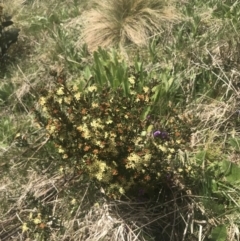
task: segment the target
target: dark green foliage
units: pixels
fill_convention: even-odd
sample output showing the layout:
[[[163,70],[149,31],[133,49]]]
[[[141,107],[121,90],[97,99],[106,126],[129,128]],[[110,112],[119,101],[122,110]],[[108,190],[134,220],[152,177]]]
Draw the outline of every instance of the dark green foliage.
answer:
[[[7,28],[13,24],[13,23],[11,20],[11,16],[4,15],[3,12],[3,8],[4,7],[0,6],[0,58],[2,58],[6,53],[8,49],[11,45],[17,41],[19,33],[19,29],[15,28],[9,28],[11,29]]]

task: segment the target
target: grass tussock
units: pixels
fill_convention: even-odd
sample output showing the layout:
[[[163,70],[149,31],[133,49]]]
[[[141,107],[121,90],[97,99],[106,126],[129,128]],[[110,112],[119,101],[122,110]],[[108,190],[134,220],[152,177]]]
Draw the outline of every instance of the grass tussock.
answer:
[[[112,0],[114,1],[105,0],[100,2],[96,3],[96,7],[92,9],[84,14],[85,23],[85,27],[82,35],[84,40],[88,45],[91,51],[95,50],[100,46],[104,47],[130,44],[134,44],[138,46],[142,46],[146,45],[151,37],[160,33],[167,23],[173,22],[179,20],[179,15],[173,6],[167,6],[166,1],[152,0]]]

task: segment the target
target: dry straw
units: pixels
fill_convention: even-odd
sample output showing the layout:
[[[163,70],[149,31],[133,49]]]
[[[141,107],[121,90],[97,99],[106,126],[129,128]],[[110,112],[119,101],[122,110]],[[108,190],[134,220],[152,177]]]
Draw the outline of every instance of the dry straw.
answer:
[[[93,8],[84,14],[84,28],[82,36],[83,40],[87,43],[90,51],[96,50],[99,46],[104,47],[120,45],[121,47],[132,43],[138,46],[143,46],[147,44],[150,37],[157,34],[160,34],[166,24],[175,22],[180,19],[179,15],[176,11],[173,6],[167,5],[165,1],[157,0],[104,0],[95,4]]]

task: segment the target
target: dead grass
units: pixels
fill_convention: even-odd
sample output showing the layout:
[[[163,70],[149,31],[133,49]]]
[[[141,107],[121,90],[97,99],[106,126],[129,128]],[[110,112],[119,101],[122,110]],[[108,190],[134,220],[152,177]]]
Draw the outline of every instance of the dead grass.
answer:
[[[179,15],[173,6],[167,6],[166,1],[152,0],[105,0],[100,2],[96,2],[96,7],[91,10],[86,12],[83,16],[85,20],[85,24],[82,36],[83,40],[88,44],[90,51],[96,50],[99,46],[106,47],[119,45],[123,46],[127,44],[132,43],[138,46],[143,46],[147,44],[150,37],[157,34],[160,34],[167,23],[175,22],[180,19]]]
[[[24,155],[20,154],[21,150],[18,150],[18,155],[14,155],[13,150],[8,150],[13,154],[9,171],[5,179],[2,174],[0,189],[1,203],[7,207],[0,209],[0,218],[1,216],[0,226],[4,228],[0,233],[0,241],[17,240],[47,240],[38,235],[42,231],[39,224],[34,223],[35,217],[41,217],[41,223],[46,224],[45,234],[50,229],[50,234],[46,239],[52,241],[63,240],[80,241],[84,240],[89,241],[146,241],[155,240],[151,237],[157,236],[157,240],[164,236],[168,240],[181,240],[182,231],[185,227],[186,232],[189,232],[188,227],[192,221],[187,219],[187,215],[195,211],[191,209],[192,201],[185,193],[185,190],[181,190],[177,195],[173,194],[176,190],[160,190],[158,202],[120,201],[109,201],[89,182],[84,181],[84,177],[78,175],[74,175],[71,170],[63,172],[57,171],[50,176],[43,173],[49,173],[49,167],[41,173],[34,171],[32,168],[39,160],[36,152],[32,155],[27,154],[27,150],[23,151]],[[60,220],[61,226],[53,227],[48,219],[49,216],[56,217]],[[53,158],[52,165],[58,161]],[[24,226],[29,228],[23,233]],[[186,222],[186,226],[181,225]],[[50,162],[48,159],[44,162]]]

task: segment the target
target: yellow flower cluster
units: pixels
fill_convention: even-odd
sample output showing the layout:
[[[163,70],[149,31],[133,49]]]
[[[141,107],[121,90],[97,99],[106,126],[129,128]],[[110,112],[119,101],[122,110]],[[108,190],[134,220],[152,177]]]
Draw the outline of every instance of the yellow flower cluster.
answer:
[[[90,139],[91,135],[91,132],[88,128],[87,124],[85,122],[83,125],[79,125],[77,128],[77,130],[81,133],[82,137],[84,137],[86,139]]]
[[[103,125],[101,120],[99,119],[101,118],[96,118],[98,119],[94,119],[90,124],[94,131],[95,130],[99,129],[103,130],[104,129],[104,125]]]
[[[127,161],[126,168],[128,169],[130,168],[138,170],[141,169],[141,157],[139,156],[135,153],[132,153],[128,156]]]
[[[91,160],[92,158],[93,162],[92,164],[87,166],[88,170],[89,170],[90,176],[91,176],[104,183],[108,183],[111,179],[112,178],[111,169],[109,166],[108,167],[104,161],[99,161],[95,155],[91,155]]]

